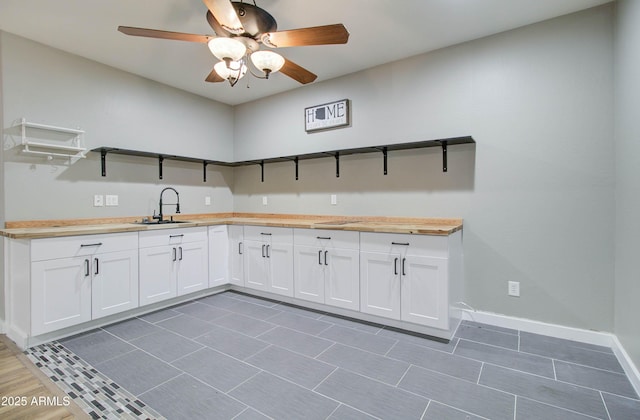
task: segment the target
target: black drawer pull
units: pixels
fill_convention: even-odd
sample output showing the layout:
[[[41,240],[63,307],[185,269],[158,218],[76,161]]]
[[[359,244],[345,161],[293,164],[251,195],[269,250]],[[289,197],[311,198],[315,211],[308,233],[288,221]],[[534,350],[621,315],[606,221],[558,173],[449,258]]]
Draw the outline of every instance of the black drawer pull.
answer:
[[[89,259],[85,259],[84,263],[85,265],[85,277],[91,276],[90,275],[90,263]]]
[[[100,243],[83,244],[81,244],[81,248],[87,247],[91,247],[100,246],[102,245],[102,242],[98,242]]]
[[[406,243],[394,242],[393,243],[392,241],[392,245],[408,246],[411,244],[407,242]]]
[[[405,276],[406,276],[405,266],[406,260],[406,258],[403,258],[402,261],[402,275]]]
[[[328,265],[327,261],[327,257],[328,251],[324,251],[324,264],[325,266]]]
[[[270,245],[266,245],[266,257],[269,258],[270,258]]]
[[[169,238],[173,238],[184,237],[184,234],[181,234],[177,235],[170,235]]]
[[[238,254],[241,255],[243,254],[242,250],[242,246],[243,244],[244,243],[240,242],[238,244]]]
[[[177,254],[175,246],[173,249],[172,247],[172,261],[174,261],[174,263],[177,259]]]
[[[398,259],[397,256],[394,260],[394,275],[397,275],[398,274],[397,267]]]
[[[319,250],[318,253],[318,264],[321,265],[322,265],[321,259],[322,251],[323,250]]]
[[[183,254],[182,247],[178,247],[179,251],[179,260],[182,260],[183,258]]]
[[[265,258],[265,246],[263,243],[262,248],[262,257]]]
[[[99,260],[98,258],[94,258],[95,269],[94,274],[97,275],[99,274]]]
[[[331,240],[331,237],[325,237],[317,236],[317,239],[322,240]]]
[[[259,233],[262,235],[270,236],[273,234],[271,233]]]

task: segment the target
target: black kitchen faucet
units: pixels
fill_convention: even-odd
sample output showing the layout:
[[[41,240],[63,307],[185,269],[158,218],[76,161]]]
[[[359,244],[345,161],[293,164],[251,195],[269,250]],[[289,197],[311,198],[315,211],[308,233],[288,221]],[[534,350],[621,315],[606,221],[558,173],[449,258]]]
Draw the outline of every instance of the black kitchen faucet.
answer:
[[[159,214],[155,216],[155,209],[154,212],[153,219],[158,220],[159,224],[163,222],[163,205],[175,205],[176,209],[175,213],[180,213],[179,193],[174,188],[170,187],[165,187],[161,192],[159,202]],[[163,203],[163,195],[166,190],[171,190],[175,192],[176,196],[176,203]]]

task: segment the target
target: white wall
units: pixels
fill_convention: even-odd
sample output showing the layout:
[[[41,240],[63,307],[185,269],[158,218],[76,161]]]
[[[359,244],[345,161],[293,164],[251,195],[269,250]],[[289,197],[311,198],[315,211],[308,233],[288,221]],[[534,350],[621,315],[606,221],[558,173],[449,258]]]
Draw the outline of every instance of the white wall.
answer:
[[[640,271],[638,267],[638,255],[640,255],[640,221],[638,217],[640,213],[640,185],[638,181],[640,177],[640,146],[638,135],[638,110],[640,110],[640,81],[638,77],[640,71],[640,2],[627,0],[618,1],[617,8],[615,75],[615,112],[616,186],[615,300],[615,333],[638,367],[640,364],[640,328],[637,323],[640,318]]]
[[[7,220],[59,219],[150,215],[157,206],[160,190],[165,186],[174,186],[181,194],[182,211],[186,213],[202,213],[233,211],[233,199],[231,189],[233,173],[232,169],[208,166],[208,183],[202,183],[202,165],[164,160],[164,180],[158,180],[157,160],[107,155],[107,177],[100,177],[100,154],[95,152],[88,153],[88,158],[71,165],[59,158],[52,161],[22,154],[20,131],[14,126],[24,116],[28,121],[85,130],[85,145],[90,149],[105,146],[207,159],[230,160],[233,154],[233,108],[36,43],[5,32],[1,39],[3,100],[4,104],[3,129],[5,204],[3,208]],[[115,194],[119,196],[119,207],[93,207],[93,194]],[[205,196],[212,196],[213,206],[204,206]]]
[[[382,177],[382,156],[369,155],[341,159],[341,177],[336,179],[333,158],[300,162],[300,181],[294,182],[293,162],[265,166],[265,182],[261,184],[259,166],[244,167],[235,171],[234,199],[236,211],[259,211],[291,213],[463,217],[465,221],[464,242],[467,301],[477,309],[583,328],[613,331],[614,154],[613,149],[613,8],[604,6],[386,65],[236,107],[234,159],[243,160],[352,147],[472,135],[477,145],[449,147],[449,172],[443,175],[438,148],[390,155],[390,175]],[[352,99],[352,127],[307,135],[303,126],[303,108],[345,98]],[[507,280],[521,281],[521,298],[507,298]],[[330,206],[329,194],[338,193],[339,206]],[[261,206],[263,194],[271,198],[267,207]]]
[[[5,182],[4,167],[4,147],[0,147],[0,174],[2,174],[2,178],[0,180],[0,226],[4,226],[5,218],[5,210],[4,187]],[[5,303],[4,295],[4,243],[3,239],[0,243],[0,321],[5,320],[4,301]],[[2,76],[3,72],[2,59],[2,42],[3,34],[0,30],[0,132],[4,132],[3,103],[3,89]]]

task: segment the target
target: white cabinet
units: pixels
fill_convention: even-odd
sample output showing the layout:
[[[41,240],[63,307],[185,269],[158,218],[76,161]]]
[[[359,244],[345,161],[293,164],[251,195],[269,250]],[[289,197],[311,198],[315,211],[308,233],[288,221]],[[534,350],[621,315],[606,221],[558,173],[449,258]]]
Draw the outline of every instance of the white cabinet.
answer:
[[[244,264],[245,286],[247,287],[287,296],[293,297],[293,233],[291,228],[282,228],[251,226],[244,226]]]
[[[449,328],[449,307],[450,303],[449,282],[449,242],[460,236],[446,236],[408,235],[377,233],[362,233],[360,258],[361,270],[361,312],[414,323],[445,330]]]
[[[228,225],[221,225],[209,227],[208,231],[209,247],[208,245],[209,257],[209,287],[214,287],[223,285],[229,283],[229,246]]]
[[[123,234],[74,236],[61,238],[38,239],[31,241],[31,306],[32,310],[31,335],[38,335],[130,309],[138,307],[138,280],[137,233],[125,233]]]
[[[166,229],[143,232],[139,233],[140,295],[140,304],[145,305],[207,288],[209,280],[208,273],[208,256],[207,227],[195,227],[194,228]]]
[[[245,286],[244,273],[244,239],[243,226],[239,225],[228,225],[229,245],[229,262],[228,260],[229,268],[229,283],[240,286]]]
[[[359,310],[360,302],[359,275],[359,232],[352,232],[329,230],[295,229],[294,234],[294,294],[297,298],[353,310]]]

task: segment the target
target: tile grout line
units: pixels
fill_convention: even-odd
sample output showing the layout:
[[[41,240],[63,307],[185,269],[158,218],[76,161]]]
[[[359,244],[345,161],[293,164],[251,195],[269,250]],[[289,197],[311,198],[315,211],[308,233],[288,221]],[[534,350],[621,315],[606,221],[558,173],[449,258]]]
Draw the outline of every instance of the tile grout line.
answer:
[[[514,409],[513,420],[516,420],[517,418],[517,411],[518,395],[515,395],[514,402]]]
[[[555,363],[555,359],[551,359],[553,371],[554,378],[553,379],[557,381],[558,380],[557,375]]]
[[[422,420],[424,419],[429,407],[431,404],[432,401],[433,400],[429,399],[425,408],[420,418],[420,420]]]

